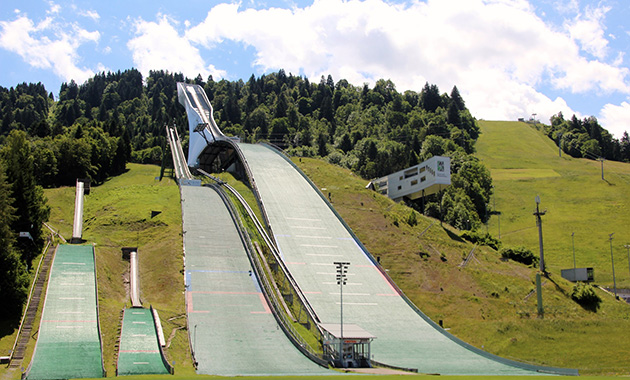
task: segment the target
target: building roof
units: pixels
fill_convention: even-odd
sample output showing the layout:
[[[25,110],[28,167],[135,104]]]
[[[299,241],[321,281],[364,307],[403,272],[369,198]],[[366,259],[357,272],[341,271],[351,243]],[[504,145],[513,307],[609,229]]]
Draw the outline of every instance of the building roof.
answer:
[[[377,337],[368,332],[357,325],[353,324],[343,324],[343,339],[373,339]],[[341,334],[340,324],[318,324],[321,328],[327,331],[336,338],[340,338]]]

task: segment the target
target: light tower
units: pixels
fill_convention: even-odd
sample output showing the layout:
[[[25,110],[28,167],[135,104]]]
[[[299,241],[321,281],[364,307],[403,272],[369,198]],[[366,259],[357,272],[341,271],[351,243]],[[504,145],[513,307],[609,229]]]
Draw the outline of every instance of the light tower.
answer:
[[[337,284],[340,285],[340,334],[339,351],[339,355],[340,365],[344,367],[343,356],[343,287],[346,283],[347,277],[347,269],[350,264],[349,262],[333,262],[336,266],[337,272],[336,276]]]

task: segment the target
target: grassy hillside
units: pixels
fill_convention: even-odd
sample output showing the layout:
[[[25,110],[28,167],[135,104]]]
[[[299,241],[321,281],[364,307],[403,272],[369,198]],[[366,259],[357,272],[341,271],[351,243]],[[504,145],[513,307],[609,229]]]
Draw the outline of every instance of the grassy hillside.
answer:
[[[130,304],[126,286],[129,262],[122,260],[121,247],[138,247],[141,295],[144,307],[151,305],[158,310],[164,329],[166,339],[171,339],[170,347],[166,350],[169,361],[175,363],[176,372],[185,375],[194,373],[189,352],[185,317],[181,225],[181,212],[178,188],[173,180],[156,181],[160,168],[155,166],[128,164],[128,172],[92,189],[90,195],[85,196],[83,240],[95,244],[100,319],[103,343],[105,367],[109,376],[115,376],[115,356],[122,309]],[[51,210],[50,225],[68,239],[72,234],[75,188],[71,187],[45,190]],[[19,371],[12,373],[5,372],[4,367],[0,369],[0,378],[19,378]],[[162,212],[151,219],[151,210]],[[35,342],[33,338],[29,351],[31,355]],[[26,368],[30,360],[30,355],[23,364]]]
[[[418,225],[412,226],[406,222],[412,210],[364,188],[366,181],[345,170],[317,160],[303,158],[294,160],[326,195],[330,191],[333,205],[373,255],[380,258],[382,265],[410,299],[435,321],[442,320],[445,328],[465,341],[498,355],[523,361],[546,365],[577,368],[584,374],[630,374],[627,357],[630,352],[630,342],[624,338],[630,328],[629,306],[599,291],[603,301],[599,310],[594,312],[583,309],[570,298],[573,285],[556,275],[543,283],[543,297],[546,314],[541,319],[537,315],[535,294],[531,295],[534,285],[536,269],[508,261],[502,261],[496,251],[481,247],[475,249],[475,258],[465,269],[458,266],[474,246],[459,239],[458,232],[447,226],[441,226],[439,222],[416,214]],[[610,346],[616,347],[614,351],[603,350]]]
[[[595,279],[598,284],[613,287],[609,234],[614,232],[613,249],[617,287],[630,288],[630,274],[627,249],[623,246],[630,243],[630,164],[608,161],[604,162],[604,181],[601,177],[601,164],[597,161],[572,158],[564,154],[560,159],[556,145],[533,126],[525,123],[480,121],[482,133],[477,144],[477,155],[491,171],[495,188],[496,209],[502,212],[500,218],[501,240],[508,245],[523,245],[538,253],[538,233],[532,212],[535,208],[535,196],[540,195],[542,209],[548,210],[543,219],[543,228],[545,259],[549,270],[559,277],[560,269],[573,268],[573,259],[571,235],[574,231],[576,267],[595,267]],[[489,224],[489,231],[498,238],[499,219],[494,215]]]

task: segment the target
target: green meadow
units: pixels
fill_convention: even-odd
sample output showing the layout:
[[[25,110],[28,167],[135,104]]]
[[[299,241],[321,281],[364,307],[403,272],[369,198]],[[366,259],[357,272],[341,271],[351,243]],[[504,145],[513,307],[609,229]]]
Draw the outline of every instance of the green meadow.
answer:
[[[573,242],[575,247],[575,263],[577,267],[593,267],[595,271],[595,283],[613,288],[611,253],[609,234],[613,233],[612,247],[617,288],[630,288],[630,272],[628,252],[624,245],[630,244],[630,164],[608,161],[603,162],[604,180],[599,161],[572,158],[563,153],[561,158],[555,144],[531,124],[512,122],[480,121],[481,135],[477,144],[477,155],[491,171],[495,190],[492,202],[501,215],[492,217],[487,228],[494,237],[500,237],[505,246],[523,245],[538,253],[538,233],[533,212],[536,206],[534,197],[541,196],[540,208],[547,211],[542,218],[545,262],[553,276],[560,276],[560,269],[573,268]]]

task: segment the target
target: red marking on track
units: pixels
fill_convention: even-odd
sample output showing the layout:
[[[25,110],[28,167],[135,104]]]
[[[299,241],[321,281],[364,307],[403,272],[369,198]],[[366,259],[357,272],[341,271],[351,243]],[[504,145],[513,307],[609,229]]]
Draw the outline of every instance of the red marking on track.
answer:
[[[195,311],[193,307],[192,292],[187,292],[186,296],[187,298],[187,313],[191,314],[194,313],[209,313],[209,311]],[[196,292],[194,293],[198,293],[200,292]]]
[[[375,294],[378,296],[400,296],[397,294]]]
[[[192,313],[193,311],[192,294],[190,291],[186,293],[187,302],[187,311],[188,313]]]
[[[260,292],[240,292],[220,291],[190,291],[189,294],[195,293],[196,294],[224,294],[243,295],[253,294],[252,295],[260,294]]]
[[[268,304],[266,299],[265,298],[262,293],[258,293],[263,307],[266,310],[262,312],[258,311],[259,312],[250,312],[253,314],[270,314],[271,312],[271,311]]]
[[[398,292],[391,284],[388,280],[379,269],[375,266],[374,267],[378,274],[382,277],[383,281],[388,285],[392,292],[398,294]]]
[[[319,291],[304,291],[303,294],[320,294],[323,292]]]
[[[286,262],[287,265],[291,264],[292,265],[306,265],[306,263],[304,262]]]

